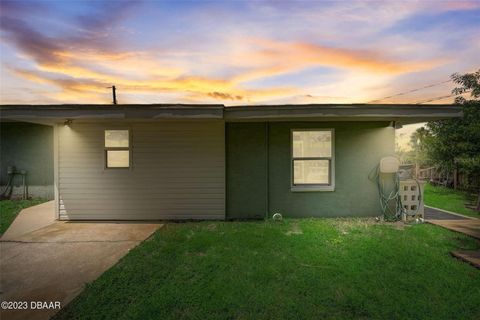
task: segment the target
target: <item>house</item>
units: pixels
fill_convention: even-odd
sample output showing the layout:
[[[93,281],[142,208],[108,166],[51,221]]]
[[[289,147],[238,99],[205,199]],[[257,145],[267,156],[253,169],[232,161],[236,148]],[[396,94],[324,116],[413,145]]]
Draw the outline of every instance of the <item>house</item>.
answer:
[[[362,104],[314,105],[225,106],[220,105],[4,105],[0,107],[2,125],[10,121],[47,125],[53,128],[53,176],[57,216],[60,220],[236,219],[263,218],[277,212],[289,217],[375,216],[380,214],[377,186],[367,178],[383,156],[394,154],[395,140],[395,128],[401,125],[462,116],[461,107],[452,105],[369,105]]]

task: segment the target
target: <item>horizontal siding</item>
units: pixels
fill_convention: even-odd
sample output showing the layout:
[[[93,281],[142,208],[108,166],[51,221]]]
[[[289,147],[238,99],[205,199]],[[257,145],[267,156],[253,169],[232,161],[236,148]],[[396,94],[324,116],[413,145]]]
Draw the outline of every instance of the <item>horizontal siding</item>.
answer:
[[[186,211],[183,213],[188,213],[195,214],[195,211],[202,209],[205,211],[212,210],[222,210],[223,206],[220,201],[215,202],[211,201],[202,203],[197,200],[193,203],[187,204],[182,201],[171,202],[163,201],[161,211],[156,204],[148,201],[136,203],[131,202],[127,203],[122,202],[116,203],[106,203],[105,201],[101,203],[91,203],[83,200],[81,203],[69,203],[68,206],[64,205],[60,205],[60,208],[66,210],[82,210],[86,212],[89,211],[97,213],[97,211],[104,211],[128,214],[131,214],[131,211],[140,212],[144,211],[154,213],[165,211],[174,210]]]
[[[102,194],[113,194],[123,196],[132,194],[136,196],[143,194],[169,194],[182,193],[193,194],[214,193],[218,194],[222,192],[223,188],[214,187],[202,186],[202,183],[197,183],[196,186],[190,184],[186,186],[178,186],[175,188],[171,188],[167,186],[158,188],[155,188],[144,186],[135,187],[138,192],[131,192],[131,187],[124,185],[119,185],[114,188],[106,189],[102,189]],[[98,194],[98,188],[92,188],[91,184],[89,183],[81,186],[77,186],[73,185],[66,187],[62,187],[63,194],[74,193],[81,193],[85,194],[92,193]],[[169,190],[173,190],[170,193]]]
[[[113,125],[106,123],[74,123],[69,127],[59,126],[58,184],[59,188],[59,202],[60,220],[152,220],[175,219],[225,219],[225,182],[224,123],[219,121],[199,121],[193,122],[117,123]],[[131,132],[131,169],[104,169],[104,130],[129,128]]]
[[[172,211],[168,211],[168,212],[150,215],[148,214],[138,213],[138,218],[133,219],[129,216],[125,216],[114,213],[113,214],[100,211],[96,214],[77,214],[74,219],[70,218],[64,213],[60,212],[60,220],[224,220],[224,215],[223,211],[217,214],[213,214],[209,211],[203,212],[198,215],[190,215],[179,212],[180,213],[172,213]]]

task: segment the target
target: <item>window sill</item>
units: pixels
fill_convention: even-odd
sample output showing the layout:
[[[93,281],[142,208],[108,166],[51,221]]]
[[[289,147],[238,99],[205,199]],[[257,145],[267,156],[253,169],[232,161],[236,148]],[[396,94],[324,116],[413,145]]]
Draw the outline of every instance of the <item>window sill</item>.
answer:
[[[312,186],[305,185],[301,185],[303,186],[291,186],[291,191],[294,192],[331,192],[335,191],[335,187],[330,185],[326,186],[310,185]]]

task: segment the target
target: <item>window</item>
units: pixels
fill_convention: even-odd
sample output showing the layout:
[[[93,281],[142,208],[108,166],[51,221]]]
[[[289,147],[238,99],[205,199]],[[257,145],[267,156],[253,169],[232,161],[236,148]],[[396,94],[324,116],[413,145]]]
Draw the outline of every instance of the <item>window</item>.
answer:
[[[313,130],[309,129],[307,130],[292,130],[292,190],[303,191],[319,191],[324,190],[329,191],[333,191],[333,153],[333,129]]]
[[[130,155],[129,130],[105,130],[105,168],[130,168]]]

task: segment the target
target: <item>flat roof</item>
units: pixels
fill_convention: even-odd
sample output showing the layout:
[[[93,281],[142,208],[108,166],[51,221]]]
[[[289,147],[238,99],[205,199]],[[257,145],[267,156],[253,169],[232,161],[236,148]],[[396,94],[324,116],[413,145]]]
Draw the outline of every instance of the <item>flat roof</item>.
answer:
[[[173,119],[223,119],[230,122],[245,121],[394,121],[405,124],[462,117],[462,105],[444,104],[297,104],[275,105],[253,105],[225,106],[221,104],[121,104],[117,105],[107,104],[60,104],[58,105],[0,105],[0,120],[5,121],[21,121],[51,124],[64,121],[68,119],[84,121],[113,120],[148,120]]]

